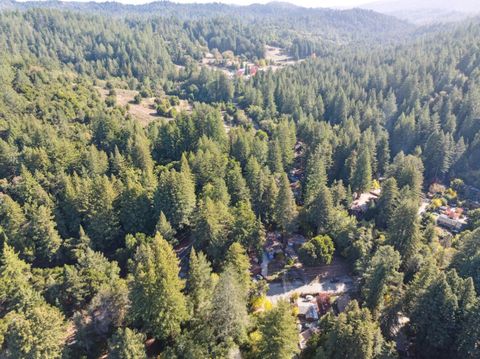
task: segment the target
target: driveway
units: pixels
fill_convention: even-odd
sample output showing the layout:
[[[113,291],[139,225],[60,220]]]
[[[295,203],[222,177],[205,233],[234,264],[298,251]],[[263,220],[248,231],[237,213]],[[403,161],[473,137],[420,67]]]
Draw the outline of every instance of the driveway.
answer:
[[[275,303],[281,299],[289,299],[294,293],[303,294],[315,294],[319,293],[338,294],[347,292],[354,288],[354,282],[351,276],[344,276],[333,279],[327,279],[325,280],[317,278],[307,283],[304,282],[298,279],[291,281],[287,281],[284,276],[282,282],[269,283],[269,290],[266,297],[273,303]]]

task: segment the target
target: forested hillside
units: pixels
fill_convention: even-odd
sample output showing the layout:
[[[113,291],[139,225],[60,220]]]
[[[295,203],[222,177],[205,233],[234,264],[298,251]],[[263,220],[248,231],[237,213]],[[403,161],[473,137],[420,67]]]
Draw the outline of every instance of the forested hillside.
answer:
[[[248,359],[389,358],[480,358],[480,120],[480,19],[441,27],[420,28],[370,11],[307,10],[283,3],[234,7],[219,4],[184,5],[162,2],[135,7],[112,3],[4,2],[0,15],[0,358],[226,358],[237,356]],[[280,54],[281,60],[272,58],[272,48]]]

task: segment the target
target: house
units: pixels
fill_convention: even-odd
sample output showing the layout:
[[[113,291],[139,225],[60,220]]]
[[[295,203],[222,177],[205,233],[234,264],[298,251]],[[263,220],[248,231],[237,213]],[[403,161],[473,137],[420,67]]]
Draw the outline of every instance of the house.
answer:
[[[377,200],[380,194],[380,190],[376,190],[372,190],[372,191],[360,194],[352,203],[350,210],[351,213],[357,216],[360,216],[367,212],[367,211],[370,206],[371,202]]]
[[[299,317],[308,321],[317,321],[319,318],[319,310],[316,299],[309,300],[300,297],[297,301],[298,311],[298,313]]]
[[[452,218],[450,217],[446,214],[440,214],[436,219],[436,221],[437,225],[442,226],[449,229],[458,231],[462,229],[466,222],[465,218]]]
[[[436,219],[437,226],[438,225],[448,229],[458,231],[462,229],[467,222],[467,218],[464,214],[464,209],[459,207],[440,206],[439,210],[439,214]]]
[[[307,239],[303,236],[299,234],[295,234],[290,237],[287,239],[288,246],[293,247],[300,247],[307,242]]]
[[[276,232],[268,232],[266,238],[266,243],[264,247],[264,249],[267,255],[269,260],[272,260],[276,254],[283,253],[283,245],[280,240],[280,234]]]

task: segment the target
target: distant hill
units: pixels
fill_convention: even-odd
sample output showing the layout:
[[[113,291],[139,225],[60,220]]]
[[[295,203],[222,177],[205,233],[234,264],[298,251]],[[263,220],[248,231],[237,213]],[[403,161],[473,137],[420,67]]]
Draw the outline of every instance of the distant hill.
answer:
[[[182,4],[166,1],[161,1],[140,5],[127,5],[115,2],[109,2],[39,1],[18,2],[10,0],[2,0],[0,9],[10,9],[25,10],[35,8],[45,8],[86,12],[91,12],[97,14],[108,14],[112,16],[127,16],[132,15],[151,16],[174,17],[184,20],[221,17],[232,17],[237,20],[245,22],[267,24],[286,31],[294,29],[324,36],[329,40],[348,39],[362,40],[368,37],[378,40],[385,39],[391,39],[412,30],[412,26],[406,22],[387,15],[364,9],[339,10],[327,9],[308,9],[283,2],[274,2],[266,4],[254,4],[247,6],[237,6],[218,3],[198,4]],[[288,24],[287,30],[284,25]]]
[[[361,8],[372,10],[413,22],[419,24],[424,24],[438,22],[444,22],[457,21],[480,14],[480,1],[478,0],[398,0],[383,0],[362,5]]]

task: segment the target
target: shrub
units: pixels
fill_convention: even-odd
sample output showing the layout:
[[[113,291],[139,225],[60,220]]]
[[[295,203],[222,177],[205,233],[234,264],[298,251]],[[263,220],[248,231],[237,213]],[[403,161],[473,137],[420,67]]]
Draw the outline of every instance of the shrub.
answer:
[[[322,236],[318,236],[313,238],[302,246],[299,251],[299,257],[302,262],[306,265],[310,266],[324,264],[330,264],[333,258],[334,250],[335,250],[333,241],[327,234]]]

